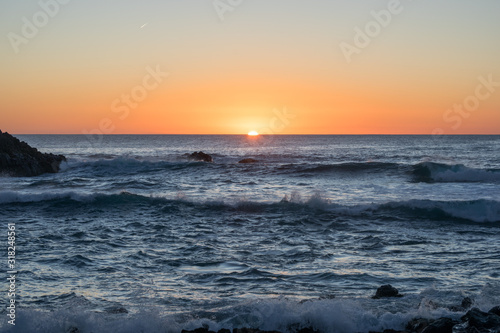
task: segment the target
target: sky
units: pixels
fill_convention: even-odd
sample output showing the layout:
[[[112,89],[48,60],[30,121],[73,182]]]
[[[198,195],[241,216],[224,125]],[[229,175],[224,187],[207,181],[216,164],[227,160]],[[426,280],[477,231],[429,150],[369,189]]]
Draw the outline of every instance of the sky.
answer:
[[[18,134],[241,134],[252,130],[269,134],[500,134],[500,0],[343,0],[144,0],[140,1],[54,0],[24,1],[0,0],[0,130]]]

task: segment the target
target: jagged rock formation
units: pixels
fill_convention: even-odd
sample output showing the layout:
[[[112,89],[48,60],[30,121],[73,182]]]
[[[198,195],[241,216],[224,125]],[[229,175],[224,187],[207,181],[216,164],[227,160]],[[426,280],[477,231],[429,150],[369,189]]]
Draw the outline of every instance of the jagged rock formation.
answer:
[[[32,147],[9,134],[9,133],[0,131],[0,174],[2,175],[22,177],[27,177],[40,175],[46,173],[55,173],[59,171],[61,162],[66,160],[65,156],[61,155],[48,154],[40,153],[37,149]]]
[[[197,152],[194,152],[187,157],[191,160],[207,162],[213,162],[213,160],[212,156],[201,151]]]

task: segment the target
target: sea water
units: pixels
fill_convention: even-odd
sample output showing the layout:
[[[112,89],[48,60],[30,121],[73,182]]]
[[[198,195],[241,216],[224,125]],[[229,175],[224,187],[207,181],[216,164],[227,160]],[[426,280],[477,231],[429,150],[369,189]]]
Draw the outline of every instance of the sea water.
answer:
[[[74,326],[83,332],[173,332],[205,326],[211,329],[247,327],[290,332],[301,327],[311,327],[326,332],[365,332],[389,328],[400,329],[413,317],[459,317],[465,313],[457,307],[465,296],[472,298],[475,306],[485,310],[500,303],[500,136],[292,136],[116,135],[92,138],[81,135],[18,135],[20,139],[43,151],[67,156],[59,173],[27,178],[0,177],[0,211],[5,244],[2,276],[7,278],[7,242],[8,222],[16,227],[16,326],[8,324],[8,281],[2,283],[3,304],[0,313],[0,332],[66,332]],[[391,284],[405,297],[392,299],[372,299],[378,285]],[[212,155],[214,163],[191,161],[186,156],[197,150]],[[256,163],[238,164],[242,158],[255,158]]]

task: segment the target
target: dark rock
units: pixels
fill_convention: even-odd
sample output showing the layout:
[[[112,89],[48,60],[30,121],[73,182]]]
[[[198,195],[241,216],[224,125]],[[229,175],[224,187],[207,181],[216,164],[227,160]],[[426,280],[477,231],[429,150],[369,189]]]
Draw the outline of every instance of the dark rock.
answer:
[[[434,321],[424,329],[423,329],[422,333],[453,333],[453,326],[457,324],[458,323],[454,321],[450,318],[443,317],[438,319]]]
[[[235,328],[234,330],[233,328],[233,333],[282,333],[278,331],[262,331],[258,329],[246,328]]]
[[[449,308],[450,310],[455,312],[459,312],[467,310],[471,308],[474,302],[470,297],[465,297],[462,301],[460,306],[452,306]]]
[[[461,304],[462,308],[467,309],[468,309],[473,305],[474,301],[470,297],[466,297],[462,300]]]
[[[302,328],[297,331],[297,333],[319,333],[319,331],[314,329],[315,328],[309,327],[304,327],[306,328]]]
[[[329,294],[324,294],[319,297],[320,300],[324,300],[335,299],[336,296],[333,294],[327,293]]]
[[[406,326],[406,330],[411,332],[420,333],[428,326],[429,326],[430,322],[428,319],[422,318],[416,318],[411,320],[410,320]]]
[[[467,322],[469,327],[478,329],[478,331],[495,329],[500,330],[500,316],[493,313],[487,313],[482,311],[477,308],[473,308],[461,317],[462,321]]]
[[[71,327],[65,332],[68,333],[81,333],[79,329],[75,327]]]
[[[216,333],[213,331],[211,331],[207,328],[209,327],[202,327],[192,330],[182,330],[181,333]]]
[[[390,297],[400,297],[404,296],[398,293],[400,292],[395,288],[388,284],[389,285],[383,285],[377,289],[376,294],[371,298],[376,299]]]
[[[201,151],[197,152],[194,152],[188,156],[189,159],[197,161],[209,162],[213,162],[213,160],[212,156]]]
[[[14,137],[7,132],[3,133],[0,130],[0,174],[4,174],[10,176],[27,177],[40,175],[46,173],[54,173],[58,172],[62,161],[66,161],[66,159],[63,155],[45,154]]]
[[[287,330],[288,332],[293,333],[320,333],[320,331],[315,329],[312,327],[303,327],[301,324],[297,323],[293,323],[295,324],[288,325]]]
[[[241,160],[237,163],[257,163],[258,161],[258,160],[251,158],[246,158]]]
[[[113,314],[117,314],[128,313],[128,310],[122,307],[111,307],[104,310],[108,313]]]
[[[488,311],[488,313],[493,314],[500,316],[500,306],[496,306],[494,307]]]

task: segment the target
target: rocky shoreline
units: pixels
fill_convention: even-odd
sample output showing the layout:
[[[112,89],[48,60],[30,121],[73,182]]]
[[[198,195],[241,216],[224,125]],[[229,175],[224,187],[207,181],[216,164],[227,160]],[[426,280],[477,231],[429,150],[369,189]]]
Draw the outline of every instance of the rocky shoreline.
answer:
[[[472,308],[458,321],[447,317],[443,317],[436,319],[416,318],[409,321],[404,330],[387,329],[380,332],[370,331],[370,333],[496,333],[500,332],[500,306],[495,306],[486,313],[477,308]],[[221,329],[216,332],[208,329],[208,327],[202,327],[192,330],[182,330],[181,333],[285,333],[278,331],[268,331],[250,328],[234,328],[232,331],[228,329]],[[298,328],[290,327],[289,333],[322,333],[322,330],[317,330],[313,327]]]
[[[46,173],[57,173],[60,169],[60,164],[64,161],[66,161],[66,157],[62,155],[47,154],[39,152],[37,149],[30,146],[26,143],[14,137],[8,133],[0,131],[0,175],[19,177],[28,177],[37,176]]]
[[[442,317],[437,319],[415,318],[408,322],[404,330],[387,329],[380,332],[371,331],[370,333],[500,333],[500,306],[493,307],[488,312],[484,312],[477,308],[471,308],[473,304],[473,300],[466,296],[462,301],[460,306],[456,306],[450,309],[454,311],[464,311],[468,310],[465,315],[458,320],[446,317]],[[181,333],[285,333],[278,331],[268,331],[251,328],[234,328],[232,331],[228,329],[223,329],[216,331],[210,331],[208,327],[202,327],[192,330],[182,330]],[[373,299],[405,297],[397,289],[390,285],[383,285],[377,289]],[[302,327],[291,325],[286,333],[321,333],[323,332],[312,327]]]

